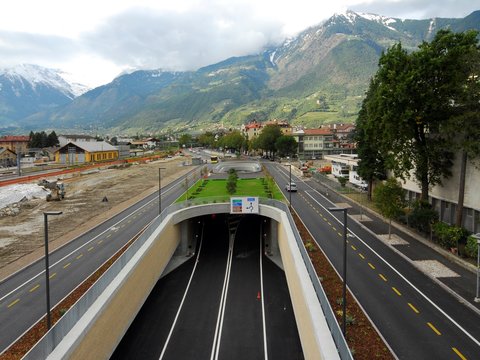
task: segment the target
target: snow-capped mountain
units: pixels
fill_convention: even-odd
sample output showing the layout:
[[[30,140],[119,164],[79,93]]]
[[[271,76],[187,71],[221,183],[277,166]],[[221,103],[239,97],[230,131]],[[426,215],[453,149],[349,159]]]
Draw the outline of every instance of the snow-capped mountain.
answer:
[[[50,109],[70,103],[73,99],[89,90],[86,86],[67,81],[65,78],[65,74],[58,70],[50,69],[36,65],[26,64],[0,69],[0,126],[13,126],[15,120],[23,118],[32,114],[46,109]]]
[[[0,77],[8,79],[14,82],[29,84],[33,90],[35,89],[40,85],[48,86],[64,93],[68,97],[73,98],[81,95],[89,90],[88,86],[68,81],[68,74],[59,70],[47,68],[31,64],[21,64],[16,66],[7,68],[0,68]]]

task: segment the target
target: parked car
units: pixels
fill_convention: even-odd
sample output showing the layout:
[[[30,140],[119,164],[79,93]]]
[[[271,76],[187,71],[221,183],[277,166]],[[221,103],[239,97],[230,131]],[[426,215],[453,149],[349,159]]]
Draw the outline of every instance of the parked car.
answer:
[[[293,183],[294,182],[285,185],[287,186],[285,187],[286,191],[291,192],[295,192],[297,191],[297,187],[296,183]]]

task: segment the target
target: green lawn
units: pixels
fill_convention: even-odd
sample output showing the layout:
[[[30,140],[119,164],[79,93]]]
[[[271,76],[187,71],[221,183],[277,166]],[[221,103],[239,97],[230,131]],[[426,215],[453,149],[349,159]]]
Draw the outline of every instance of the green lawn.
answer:
[[[196,182],[192,187],[188,189],[188,199],[201,202],[207,201],[210,202],[229,202],[230,196],[251,196],[256,197],[271,198],[279,200],[283,200],[284,196],[276,184],[274,183],[268,187],[266,178],[257,178],[253,179],[238,179],[236,192],[232,195],[228,194],[226,188],[227,180],[219,179],[202,179]],[[187,192],[178,198],[176,202],[186,201]]]

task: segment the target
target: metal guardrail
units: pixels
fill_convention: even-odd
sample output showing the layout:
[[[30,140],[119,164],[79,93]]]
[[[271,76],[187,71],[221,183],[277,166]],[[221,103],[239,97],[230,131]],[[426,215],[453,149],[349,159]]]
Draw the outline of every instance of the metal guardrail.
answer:
[[[45,358],[49,355],[93,304],[102,293],[166,218],[171,214],[183,209],[193,206],[215,203],[228,203],[220,200],[220,196],[210,198],[200,198],[200,203],[191,200],[180,203],[175,203],[164,209],[160,215],[156,217],[139,237],[105,272],[90,288],[65,314],[39,342],[25,355],[23,359],[32,360]],[[337,321],[303,243],[287,204],[277,200],[260,198],[260,204],[275,207],[285,212],[289,220],[296,242],[301,254],[318,298],[341,359],[353,359]]]

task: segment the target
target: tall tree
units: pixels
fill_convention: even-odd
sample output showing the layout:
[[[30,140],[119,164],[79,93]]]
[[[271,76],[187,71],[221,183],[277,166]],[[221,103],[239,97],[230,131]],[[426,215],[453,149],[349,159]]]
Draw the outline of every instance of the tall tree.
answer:
[[[261,149],[270,153],[274,156],[276,152],[275,144],[278,138],[282,136],[282,133],[280,127],[276,125],[266,125],[262,130],[257,140],[257,144]]]
[[[455,49],[457,58],[457,68],[455,81],[452,85],[452,101],[454,114],[449,120],[443,131],[447,133],[456,135],[449,137],[452,141],[452,147],[456,150],[460,160],[459,185],[456,213],[456,225],[460,227],[463,225],[463,213],[465,190],[465,177],[468,164],[477,162],[480,154],[480,50],[477,38],[478,36],[478,31],[468,31],[468,32],[456,34],[447,32],[443,39],[445,43],[456,43]]]
[[[393,219],[397,217],[402,213],[402,209],[404,204],[404,191],[401,186],[394,178],[390,178],[385,182],[380,184],[375,188],[374,193],[374,200],[375,204],[379,209],[381,214],[389,220],[389,239],[391,236],[391,224]]]
[[[377,89],[377,82],[374,77],[371,82],[357,119],[356,122],[356,127],[354,135],[354,140],[357,144],[357,150],[360,160],[358,164],[357,173],[368,183],[367,196],[370,201],[372,197],[373,184],[375,180],[384,180],[386,177],[385,160],[382,150],[381,137],[377,135],[380,131],[381,121],[377,118],[378,114],[374,97]]]
[[[298,148],[298,144],[294,137],[289,135],[283,135],[276,139],[275,146],[276,150],[279,152],[280,156],[288,156],[292,157],[293,155],[297,153]]]

